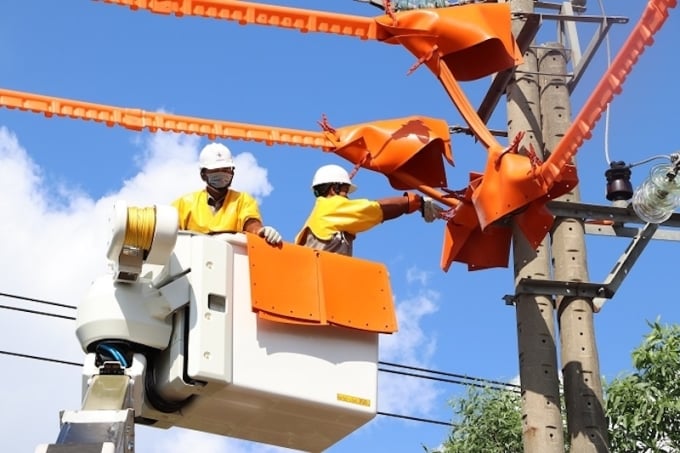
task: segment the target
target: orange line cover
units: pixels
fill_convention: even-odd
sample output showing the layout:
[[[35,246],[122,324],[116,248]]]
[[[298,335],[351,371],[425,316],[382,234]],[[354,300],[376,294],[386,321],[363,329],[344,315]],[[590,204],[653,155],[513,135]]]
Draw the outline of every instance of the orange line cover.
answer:
[[[117,125],[136,131],[147,130],[151,132],[166,131],[199,135],[214,139],[218,137],[249,141],[262,142],[268,145],[283,144],[312,147],[330,150],[333,146],[323,133],[257,125],[145,111],[141,109],[127,108],[74,100],[5,89],[0,88],[0,106],[43,114],[47,117],[57,116],[88,120],[103,123],[110,127]]]

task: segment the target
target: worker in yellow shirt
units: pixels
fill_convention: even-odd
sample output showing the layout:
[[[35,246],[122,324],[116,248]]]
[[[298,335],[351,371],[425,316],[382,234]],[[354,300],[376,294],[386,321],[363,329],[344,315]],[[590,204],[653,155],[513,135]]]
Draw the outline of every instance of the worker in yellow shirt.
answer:
[[[312,180],[312,190],[317,198],[313,209],[303,227],[296,237],[295,243],[313,248],[352,256],[354,239],[358,233],[365,231],[387,220],[394,219],[402,215],[420,211],[425,221],[429,223],[440,217],[443,209],[434,203],[431,198],[406,192],[403,196],[388,197],[377,200],[361,199],[349,199],[348,195],[356,190],[356,186],[351,183],[348,173],[339,165],[324,165],[317,170]]]
[[[179,229],[209,234],[231,232],[248,232],[256,234],[264,238],[269,244],[276,245],[282,242],[281,235],[272,227],[263,225],[257,202],[252,196],[247,193],[230,189],[235,170],[235,165],[230,151],[225,145],[217,143],[210,143],[203,148],[199,156],[200,177],[206,184],[205,189],[184,195],[171,203],[179,212]]]

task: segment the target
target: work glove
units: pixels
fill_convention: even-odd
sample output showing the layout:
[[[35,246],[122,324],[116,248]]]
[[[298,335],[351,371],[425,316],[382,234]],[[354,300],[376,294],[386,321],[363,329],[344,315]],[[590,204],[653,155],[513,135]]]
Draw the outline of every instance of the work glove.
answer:
[[[258,235],[264,238],[266,242],[272,245],[279,245],[282,241],[282,237],[277,230],[270,226],[264,226],[258,230]]]
[[[429,223],[439,218],[442,218],[442,214],[445,209],[434,203],[434,201],[431,197],[423,196],[409,192],[404,192],[404,195],[407,199],[407,206],[406,213],[412,213],[419,210],[425,221]]]
[[[422,216],[426,223],[430,223],[439,218],[442,218],[443,208],[436,204],[432,198],[426,196],[422,198],[420,210]]]

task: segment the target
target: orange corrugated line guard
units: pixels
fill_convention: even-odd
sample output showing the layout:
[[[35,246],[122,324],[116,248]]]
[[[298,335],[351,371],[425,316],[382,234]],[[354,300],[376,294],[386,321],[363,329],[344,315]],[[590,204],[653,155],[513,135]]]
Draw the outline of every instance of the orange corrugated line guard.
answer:
[[[521,135],[506,147],[496,141],[461,89],[459,81],[474,80],[512,67],[522,61],[511,31],[511,16],[508,4],[473,4],[437,9],[411,10],[370,18],[232,0],[101,0],[161,14],[189,15],[295,29],[305,32],[331,33],[403,45],[440,80],[450,98],[488,154],[484,173],[472,173],[465,191],[449,191],[443,161],[453,162],[448,125],[442,120],[419,116],[371,122],[335,129],[327,126],[321,133],[156,113],[89,103],[0,89],[0,105],[52,115],[90,120],[137,130],[170,131],[275,144],[313,147],[338,154],[356,165],[385,174],[392,186],[398,189],[416,189],[451,207],[447,222],[442,250],[441,266],[446,271],[453,261],[465,263],[470,270],[507,266],[512,230],[501,222],[511,216],[533,246],[537,246],[549,230],[554,218],[545,207],[546,202],[571,190],[578,182],[572,159],[646,46],[652,44],[652,37],[662,26],[677,0],[650,0],[640,20],[605,75],[552,154],[543,164],[518,152]]]

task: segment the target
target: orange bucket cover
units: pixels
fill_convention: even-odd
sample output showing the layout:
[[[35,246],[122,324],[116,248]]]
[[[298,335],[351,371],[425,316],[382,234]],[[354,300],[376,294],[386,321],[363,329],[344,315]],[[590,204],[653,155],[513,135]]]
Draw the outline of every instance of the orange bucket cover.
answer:
[[[387,268],[382,264],[329,252],[320,251],[290,243],[284,243],[279,247],[273,247],[256,235],[247,234],[247,242],[250,270],[252,308],[262,318],[277,322],[303,324],[312,326],[333,325],[381,333],[392,333],[397,331],[397,322]]]

